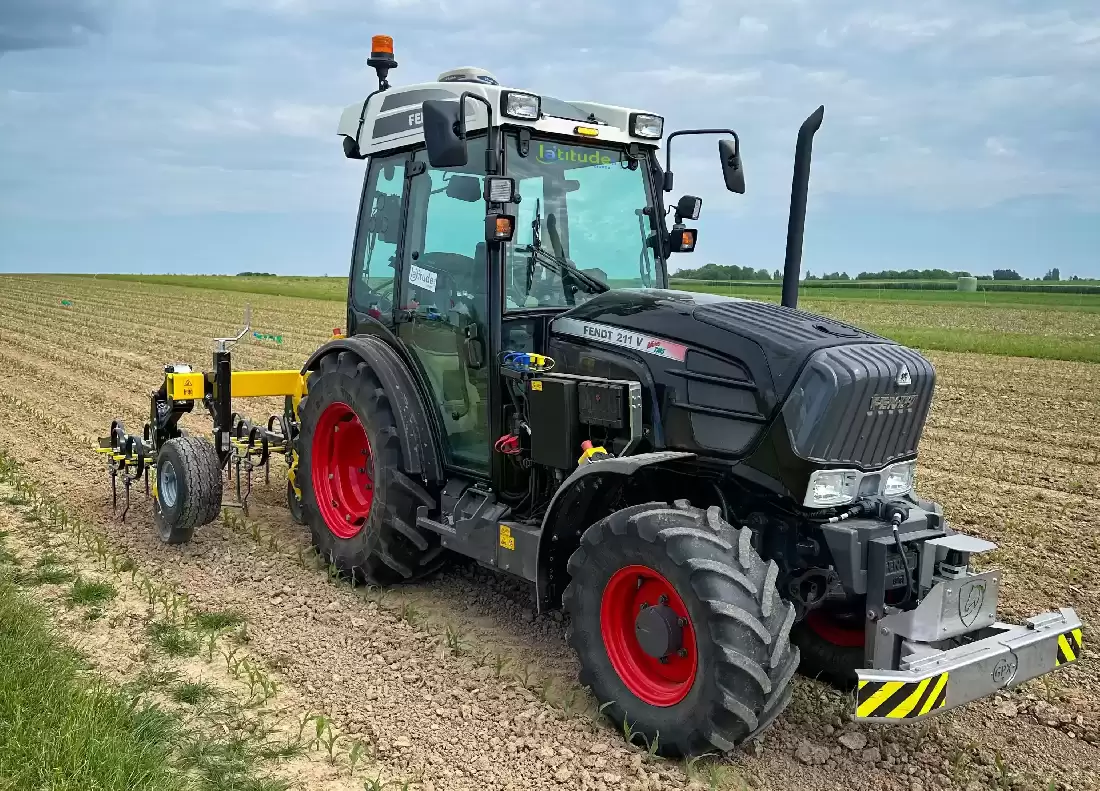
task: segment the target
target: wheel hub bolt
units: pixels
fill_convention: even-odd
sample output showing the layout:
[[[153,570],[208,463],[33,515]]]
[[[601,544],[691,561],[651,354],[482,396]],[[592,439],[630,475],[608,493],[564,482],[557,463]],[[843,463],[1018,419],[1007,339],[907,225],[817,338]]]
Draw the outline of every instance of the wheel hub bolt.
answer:
[[[663,594],[659,596],[658,604],[664,605],[668,603],[669,599],[667,595]]]
[[[648,608],[650,606],[648,602],[643,601],[640,605],[640,610],[644,610]]]
[[[677,652],[677,655],[681,658],[686,658],[688,653],[686,648],[681,647]]]
[[[659,663],[664,664],[668,664],[670,660],[667,656],[663,656],[658,659]]]
[[[689,624],[687,618],[683,617],[679,617],[677,620],[678,625],[681,627],[685,627]]]

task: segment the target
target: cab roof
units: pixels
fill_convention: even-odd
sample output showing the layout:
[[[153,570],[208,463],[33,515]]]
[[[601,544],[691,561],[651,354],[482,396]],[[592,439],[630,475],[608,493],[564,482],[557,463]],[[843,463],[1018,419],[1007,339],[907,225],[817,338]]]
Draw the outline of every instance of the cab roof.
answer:
[[[345,139],[345,152],[350,156],[367,156],[424,141],[421,107],[424,101],[438,99],[458,99],[464,91],[482,96],[493,105],[493,126],[526,127],[533,131],[568,137],[589,142],[635,143],[648,148],[657,148],[661,140],[636,137],[630,134],[631,115],[635,113],[654,114],[647,111],[592,102],[576,101],[567,102],[548,96],[541,96],[541,117],[535,121],[501,116],[502,95],[517,89],[474,81],[437,81],[404,86],[370,94],[367,99],[345,108],[339,122],[338,135]],[[478,102],[466,101],[467,130],[484,129],[487,124],[485,107]],[[581,135],[576,132],[578,125],[596,129],[597,135]]]

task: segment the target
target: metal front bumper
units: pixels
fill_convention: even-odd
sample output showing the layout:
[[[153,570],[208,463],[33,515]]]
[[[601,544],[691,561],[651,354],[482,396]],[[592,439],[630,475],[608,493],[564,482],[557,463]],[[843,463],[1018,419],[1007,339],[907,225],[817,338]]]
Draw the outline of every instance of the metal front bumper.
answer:
[[[1079,659],[1083,649],[1082,624],[1073,609],[1063,608],[1029,618],[1023,625],[1015,626],[998,622],[982,630],[983,638],[947,650],[922,652],[906,661],[902,670],[857,670],[856,720],[891,722],[924,718],[1017,685]]]

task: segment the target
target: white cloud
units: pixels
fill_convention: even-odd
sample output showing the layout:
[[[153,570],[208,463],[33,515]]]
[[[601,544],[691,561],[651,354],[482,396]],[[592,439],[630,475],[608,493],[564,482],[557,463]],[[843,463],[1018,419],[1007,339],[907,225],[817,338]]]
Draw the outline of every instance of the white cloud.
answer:
[[[1015,155],[1015,151],[1011,144],[1011,142],[1003,138],[997,137],[990,137],[985,140],[985,148],[987,152],[994,156],[1002,157]]]
[[[814,193],[926,208],[989,206],[999,201],[1056,195],[1075,205],[1094,206],[1100,183],[1100,11],[1083,0],[1066,0],[1072,8],[1050,11],[992,1],[917,0],[903,5],[797,0],[680,0],[671,7],[648,0],[538,0],[486,19],[481,0],[231,0],[223,5],[173,4],[131,19],[119,11],[113,35],[81,61],[51,70],[39,59],[14,72],[5,58],[9,95],[0,94],[0,162],[37,162],[39,167],[71,168],[47,142],[78,118],[80,130],[63,152],[117,164],[109,181],[138,196],[150,211],[162,206],[300,206],[303,193],[318,200],[326,182],[350,171],[333,133],[341,107],[362,98],[374,84],[364,62],[372,32],[394,35],[400,67],[390,79],[396,84],[423,80],[463,63],[483,65],[513,85],[561,96],[650,108],[665,115],[669,126],[734,126],[744,145],[750,195],[735,199],[720,190],[711,141],[676,148],[677,186],[700,182],[710,209],[784,213],[797,125],[821,102],[826,106],[825,123],[815,142]],[[49,212],[66,189],[25,175],[12,202]]]
[[[336,123],[343,108],[335,106],[298,104],[298,103],[281,102],[271,110],[271,129],[276,133],[296,137],[306,137],[324,139],[331,142],[335,133]]]

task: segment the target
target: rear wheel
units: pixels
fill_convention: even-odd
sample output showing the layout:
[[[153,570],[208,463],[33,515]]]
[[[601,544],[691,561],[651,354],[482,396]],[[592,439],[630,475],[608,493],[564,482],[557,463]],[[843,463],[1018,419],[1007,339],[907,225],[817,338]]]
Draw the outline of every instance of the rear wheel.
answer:
[[[302,513],[318,552],[340,570],[378,584],[389,584],[419,577],[439,568],[443,551],[437,536],[414,527],[417,506],[436,507],[433,496],[404,471],[399,437],[388,394],[368,365],[347,351],[321,358],[319,371],[310,377],[308,395],[300,402],[301,430],[299,445],[301,455],[296,479],[302,492]]]
[[[581,682],[589,686],[617,728],[625,723],[664,756],[693,755],[709,751],[727,751],[764,730],[787,705],[791,692],[789,682],[798,664],[798,650],[789,644],[788,636],[795,610],[779,597],[775,584],[778,570],[774,563],[764,563],[752,547],[750,530],[740,531],[722,520],[716,507],[705,512],[679,500],[674,506],[654,502],[622,509],[588,528],[568,564],[571,580],[562,601],[571,618],[568,637],[581,662]]]
[[[207,524],[215,519],[220,511],[222,498],[222,481],[218,456],[212,444],[203,437],[186,436],[170,440],[162,445],[157,456],[154,505],[154,517],[159,537],[167,544],[182,544],[191,540],[195,528]]]

